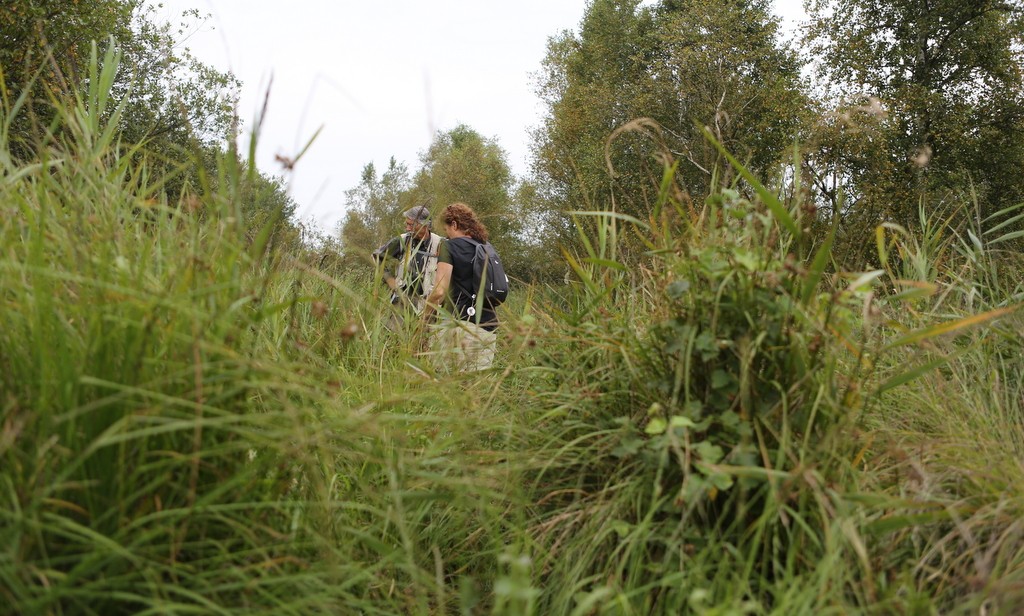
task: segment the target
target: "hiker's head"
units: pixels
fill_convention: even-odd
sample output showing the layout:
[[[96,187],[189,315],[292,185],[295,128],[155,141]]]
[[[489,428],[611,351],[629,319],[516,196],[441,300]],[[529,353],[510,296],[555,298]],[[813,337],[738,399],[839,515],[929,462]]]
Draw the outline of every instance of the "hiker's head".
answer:
[[[447,206],[442,213],[441,218],[445,226],[447,235],[451,236],[450,230],[456,229],[480,242],[488,242],[488,231],[469,205],[457,202]]]
[[[431,229],[431,217],[428,208],[422,205],[418,205],[404,212],[406,230],[422,240],[428,237]]]

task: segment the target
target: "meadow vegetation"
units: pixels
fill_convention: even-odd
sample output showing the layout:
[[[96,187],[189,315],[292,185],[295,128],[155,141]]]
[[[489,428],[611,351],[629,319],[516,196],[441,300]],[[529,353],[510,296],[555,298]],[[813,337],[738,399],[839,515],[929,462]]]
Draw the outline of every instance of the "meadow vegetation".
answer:
[[[767,2],[593,0],[576,32],[552,37],[538,85],[547,112],[535,137],[535,178],[514,178],[500,144],[465,126],[439,133],[415,172],[394,160],[380,176],[371,164],[346,196],[347,215],[336,238],[320,236],[299,222],[282,180],[262,175],[253,165],[259,125],[249,152],[238,151],[232,80],[176,51],[173,30],[153,23],[139,0],[45,1],[0,12],[0,614],[904,614],[1017,614],[1024,611],[1024,292],[1022,151],[1024,5],[1015,0],[923,4],[912,0],[812,0],[805,43],[825,88],[808,88],[800,54],[780,44]],[[454,375],[437,372],[410,332],[389,332],[387,294],[367,262],[403,209],[420,202],[436,209],[451,201],[468,201],[484,218],[516,284],[500,315],[499,355],[492,370]]]
[[[1024,489],[1024,263],[1018,249],[1024,208],[963,198],[942,210],[925,199],[865,231],[824,213],[806,181],[804,151],[792,146],[773,172],[754,173],[713,130],[701,130],[701,150],[716,161],[699,200],[672,147],[639,122],[624,137],[648,139],[659,167],[642,208],[618,209],[615,195],[584,195],[562,214],[560,271],[530,285],[520,280],[501,312],[498,358],[490,371],[440,375],[410,337],[382,326],[389,309],[383,287],[348,254],[336,259],[289,222],[290,202],[234,148],[181,147],[174,166],[122,132],[130,99],[116,95],[120,59],[114,45],[92,53],[82,91],[52,100],[45,129],[27,143],[21,127],[34,125],[25,97],[3,95],[0,140],[0,614],[736,614],[1014,614],[1024,610]],[[441,149],[498,152],[467,129],[451,132]],[[455,161],[446,159],[418,177],[440,192]],[[835,257],[840,241],[872,254],[858,269]],[[840,190],[832,213],[845,211]]]

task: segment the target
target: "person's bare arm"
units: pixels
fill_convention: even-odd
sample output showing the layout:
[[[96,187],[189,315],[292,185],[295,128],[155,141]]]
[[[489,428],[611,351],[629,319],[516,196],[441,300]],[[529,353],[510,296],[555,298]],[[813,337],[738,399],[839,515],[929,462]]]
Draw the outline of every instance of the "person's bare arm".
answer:
[[[429,322],[446,295],[451,280],[452,266],[450,263],[438,262],[437,267],[434,286],[430,295],[426,298],[426,302],[423,311],[423,321]]]

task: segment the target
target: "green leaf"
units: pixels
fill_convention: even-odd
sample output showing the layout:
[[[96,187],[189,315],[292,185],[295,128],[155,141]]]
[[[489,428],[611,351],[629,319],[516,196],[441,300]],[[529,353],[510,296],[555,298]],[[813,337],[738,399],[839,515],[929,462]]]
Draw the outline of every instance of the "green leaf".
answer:
[[[599,586],[587,594],[579,593],[573,596],[576,602],[576,606],[568,616],[586,616],[597,613],[603,605],[611,603],[611,599],[615,596],[616,591],[606,586]]]
[[[711,382],[712,389],[721,389],[727,387],[733,380],[731,375],[722,369],[717,369],[712,373]]]
[[[888,252],[885,240],[885,228],[880,225],[875,228],[875,236],[876,246],[880,264],[884,266],[888,264]]]
[[[680,496],[683,502],[694,502],[700,499],[706,491],[708,486],[707,482],[697,474],[691,474],[684,480],[683,485],[680,491]]]
[[[881,394],[910,382],[924,375],[949,362],[953,357],[942,357],[914,368],[900,373],[888,379],[877,388],[876,394]]]
[[[583,260],[585,262],[615,270],[624,272],[627,271],[626,266],[616,261],[605,259],[588,257]]]
[[[662,180],[659,189],[658,197],[653,208],[652,216],[656,221],[660,215],[665,203],[668,201],[673,180],[678,172],[679,161],[677,160],[670,166],[666,166],[664,170]]]
[[[857,292],[863,290],[862,288],[871,285],[886,272],[883,270],[875,270],[862,274],[847,286],[846,291],[849,292]]]
[[[638,436],[630,435],[622,439],[616,447],[612,450],[611,455],[617,458],[626,458],[637,454],[644,442]]]
[[[671,417],[670,424],[671,428],[682,428],[691,429],[697,426],[690,418],[680,415],[675,415]]]
[[[721,447],[708,441],[701,441],[695,448],[698,455],[701,461],[708,464],[714,464],[718,462],[724,457],[724,453]]]
[[[650,419],[644,430],[646,434],[653,435],[657,435],[664,434],[668,425],[665,419],[658,417]]]
[[[731,428],[735,428],[740,422],[740,418],[738,414],[733,411],[726,411],[719,416],[719,421],[724,427]]]
[[[921,299],[932,296],[937,292],[939,288],[936,284],[922,281],[904,280],[897,280],[893,282],[901,287],[910,287],[894,295],[889,296],[885,299],[891,303]]]
[[[734,253],[734,257],[739,264],[749,271],[757,271],[760,267],[760,260],[752,252],[741,249],[737,249]]]
[[[610,525],[614,533],[620,538],[624,538],[632,532],[633,526],[627,522],[620,520],[613,520]]]
[[[839,217],[837,216],[834,223],[831,227],[825,240],[819,248],[808,269],[807,277],[804,282],[801,297],[801,301],[804,306],[808,305],[814,296],[825,269],[831,257],[831,251],[838,226]]]
[[[916,514],[898,515],[889,515],[869,523],[865,525],[864,530],[865,534],[877,536],[886,534],[906,528],[921,527],[940,522],[945,522],[949,520],[949,514],[944,511],[935,511]]]
[[[1024,220],[1024,211],[984,231],[984,235],[989,235],[997,232],[1006,227]],[[1022,206],[1019,204],[1007,209],[1018,209]],[[997,215],[1006,211],[1008,210],[1003,210],[1003,212],[997,213]]]
[[[702,331],[696,338],[694,346],[701,354],[702,361],[707,361],[717,356],[720,350],[713,335],[707,331]]]
[[[1021,230],[1009,233],[1008,233],[990,241],[988,245],[993,245],[1008,241],[1014,240],[1019,238],[1024,237],[1024,230]]]
[[[613,219],[619,220],[633,224],[645,230],[650,230],[650,226],[646,223],[632,216],[618,212],[608,211],[580,211],[579,210],[566,212],[570,215],[577,216],[588,216]]]
[[[715,487],[720,490],[725,490],[733,486],[734,481],[731,475],[723,473],[712,473],[707,476],[707,480]]]

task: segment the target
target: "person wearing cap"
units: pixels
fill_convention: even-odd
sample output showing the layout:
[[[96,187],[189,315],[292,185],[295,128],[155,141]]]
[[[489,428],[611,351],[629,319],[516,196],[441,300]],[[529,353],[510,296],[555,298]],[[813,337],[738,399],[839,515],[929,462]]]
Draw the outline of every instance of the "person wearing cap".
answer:
[[[423,205],[418,205],[404,212],[406,232],[393,238],[372,253],[374,260],[384,267],[383,280],[392,290],[392,304],[412,309],[417,314],[421,313],[425,304],[425,299],[433,289],[436,276],[439,249],[443,239],[431,231],[431,217],[429,209]]]

